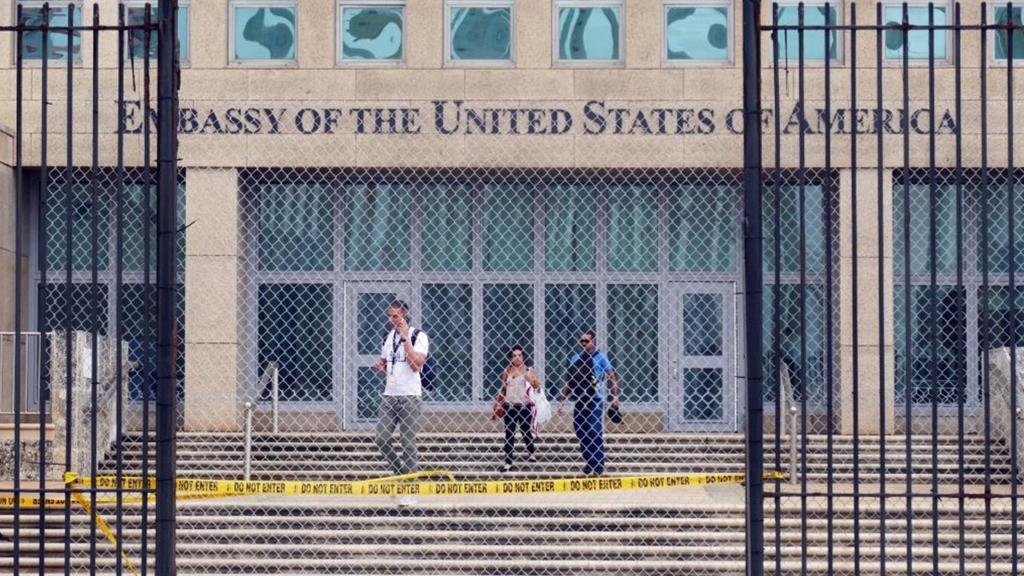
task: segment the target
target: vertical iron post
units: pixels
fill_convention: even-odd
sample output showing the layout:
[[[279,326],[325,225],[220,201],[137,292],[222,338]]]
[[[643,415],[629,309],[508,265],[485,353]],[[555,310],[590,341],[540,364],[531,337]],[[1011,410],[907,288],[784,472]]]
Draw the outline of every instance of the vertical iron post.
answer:
[[[177,92],[178,86],[176,0],[159,0],[158,61],[158,135],[157,152],[158,174],[157,207],[158,216],[157,235],[157,367],[156,454],[157,495],[156,508],[156,576],[174,576],[176,572],[175,512],[176,438],[176,361],[175,306],[177,281],[176,274],[176,258],[177,118]]]
[[[744,0],[742,9],[743,27],[744,185],[744,288],[747,401],[746,468],[746,571],[749,576],[761,576],[764,570],[763,455],[763,414],[762,397],[763,375],[762,334],[762,292],[763,288],[762,267],[762,204],[761,189],[762,167],[760,96],[760,0]]]

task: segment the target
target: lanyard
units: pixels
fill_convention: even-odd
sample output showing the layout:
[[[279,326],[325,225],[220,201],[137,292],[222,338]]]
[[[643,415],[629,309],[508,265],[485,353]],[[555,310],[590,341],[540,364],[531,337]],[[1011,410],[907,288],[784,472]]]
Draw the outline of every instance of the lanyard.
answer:
[[[390,372],[393,376],[394,372],[394,367],[397,360],[397,351],[403,345],[397,332],[393,330],[392,333],[392,346],[391,361]]]

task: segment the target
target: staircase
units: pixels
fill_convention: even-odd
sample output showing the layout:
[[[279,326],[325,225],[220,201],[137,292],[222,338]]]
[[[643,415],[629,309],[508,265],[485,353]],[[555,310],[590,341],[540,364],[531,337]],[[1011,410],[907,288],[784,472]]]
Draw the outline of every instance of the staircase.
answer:
[[[739,575],[744,571],[744,509],[742,488],[736,485],[646,491],[518,496],[423,497],[414,507],[401,507],[386,498],[255,497],[179,502],[177,564],[180,574],[401,574],[405,575],[592,574],[668,575],[697,573]],[[254,439],[252,467],[253,479],[356,479],[384,474],[369,434],[345,433],[317,435],[282,434]],[[609,474],[742,471],[743,448],[741,436],[608,435]],[[799,495],[782,496],[777,550],[774,499],[765,500],[766,574],[774,573],[777,553],[784,574],[801,574],[801,552],[806,549],[806,574],[830,573],[827,499],[808,497],[805,529]],[[993,574],[1012,573],[1010,501],[994,498],[987,520],[984,500],[968,498],[963,506],[965,573],[984,573],[987,557]],[[833,501],[832,573],[852,572],[857,559],[861,575],[880,575],[880,514],[878,498],[862,498],[859,513],[859,549],[855,549],[853,501],[844,497]],[[420,443],[423,465],[448,468],[460,479],[499,479],[500,439],[495,435],[424,435]],[[178,448],[179,476],[240,477],[244,451],[240,434],[180,434]],[[545,437],[540,462],[524,463],[508,477],[541,477],[574,474],[580,464],[571,435]],[[895,497],[886,503],[886,574],[907,574],[906,501]],[[939,573],[960,572],[959,500],[946,497],[939,501]],[[911,557],[913,574],[932,574],[932,498],[913,499]],[[64,521],[61,509],[45,514],[45,574],[63,571]],[[21,568],[29,574],[39,572],[40,517],[34,512],[21,518]],[[87,573],[90,565],[89,518],[77,509],[72,520],[72,573]],[[138,504],[124,509],[124,549],[137,565],[141,554],[141,516]],[[974,485],[984,479],[984,440],[970,437],[965,443],[965,481]],[[910,445],[916,483],[931,482],[931,438],[920,437]],[[954,438],[940,438],[940,483],[955,486],[958,445]],[[807,439],[809,482],[825,480],[825,437]],[[841,483],[852,474],[851,438],[835,437],[835,480]],[[904,479],[905,445],[894,437],[887,439],[888,480]],[[877,479],[878,441],[862,439],[860,475],[869,484]],[[115,548],[100,535],[96,544],[97,573],[114,573]],[[141,439],[136,435],[123,442],[125,474],[138,473]],[[992,457],[992,479],[1005,494],[1008,462],[997,444]],[[0,572],[11,571],[13,543],[0,542]],[[11,535],[11,511],[0,514],[0,534]],[[148,564],[152,574],[153,526],[150,507]],[[106,505],[101,511],[112,525],[115,511]],[[107,452],[104,470],[112,472],[113,452]]]

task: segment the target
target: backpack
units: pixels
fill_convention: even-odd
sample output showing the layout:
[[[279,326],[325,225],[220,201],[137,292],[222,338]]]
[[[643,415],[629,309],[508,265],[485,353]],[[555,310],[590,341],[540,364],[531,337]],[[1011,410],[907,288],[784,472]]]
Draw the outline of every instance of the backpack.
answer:
[[[421,386],[424,391],[430,392],[434,390],[435,370],[435,365],[433,355],[428,352],[425,361],[420,370],[420,374]],[[416,328],[411,336],[412,345],[415,346],[417,336],[420,334],[420,330]]]
[[[570,364],[567,373],[567,380],[569,393],[569,397],[575,401],[586,401],[592,399],[595,395],[597,385],[597,381],[593,371],[593,357],[589,354],[581,354],[575,361]]]

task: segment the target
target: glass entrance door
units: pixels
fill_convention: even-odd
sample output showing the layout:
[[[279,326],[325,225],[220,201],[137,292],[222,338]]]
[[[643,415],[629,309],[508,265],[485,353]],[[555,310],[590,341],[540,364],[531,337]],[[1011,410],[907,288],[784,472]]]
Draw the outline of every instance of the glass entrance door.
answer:
[[[675,286],[673,302],[672,351],[672,367],[670,393],[670,423],[673,430],[700,432],[735,431],[737,422],[735,368],[736,363],[735,312],[735,283],[686,283]]]
[[[385,310],[392,301],[401,300],[412,306],[410,285],[403,283],[353,283],[346,285],[344,335],[343,340],[345,348],[345,389],[340,426],[344,429],[363,429],[371,427],[375,423],[385,384],[384,377],[371,368],[380,356],[381,347],[390,330]]]

